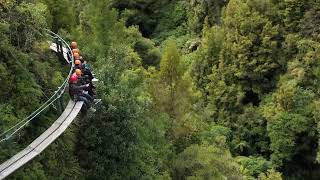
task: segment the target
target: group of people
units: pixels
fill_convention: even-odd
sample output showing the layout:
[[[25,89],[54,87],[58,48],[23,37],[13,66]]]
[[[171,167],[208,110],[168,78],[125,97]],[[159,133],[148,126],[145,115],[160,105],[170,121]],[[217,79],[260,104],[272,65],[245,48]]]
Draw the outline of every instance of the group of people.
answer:
[[[80,54],[76,41],[71,43],[72,52],[74,59],[74,66],[73,73],[70,78],[69,81],[69,93],[71,97],[74,101],[83,101],[84,103],[84,107],[86,110],[90,108],[94,111],[96,110],[92,108],[92,106],[91,108],[92,103],[96,103],[100,100],[94,99],[94,98],[96,94],[95,89],[96,89],[92,82],[95,80],[94,76],[91,71],[91,69],[89,65]]]

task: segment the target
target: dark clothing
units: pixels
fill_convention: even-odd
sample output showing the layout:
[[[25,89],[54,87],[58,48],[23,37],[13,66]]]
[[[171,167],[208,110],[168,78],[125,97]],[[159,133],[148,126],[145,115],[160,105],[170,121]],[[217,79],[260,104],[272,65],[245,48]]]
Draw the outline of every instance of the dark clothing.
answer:
[[[82,77],[78,77],[78,79],[80,82],[80,84],[90,84],[91,82],[91,78],[90,80],[89,76],[80,76]]]
[[[85,97],[91,104],[93,102],[94,98],[88,94],[83,93],[83,94],[80,95],[83,97]]]
[[[87,90],[90,96],[92,96],[96,95],[95,90],[95,88],[93,84],[92,83],[91,79],[87,76],[81,76],[83,77],[79,77],[80,84],[84,85],[85,84],[89,84],[89,87],[85,90]]]
[[[96,95],[95,88],[95,87],[92,82],[92,79],[94,79],[94,76],[92,74],[91,69],[89,65],[89,64],[84,63],[86,64],[75,65],[74,69],[79,69],[82,71],[82,75],[83,76],[79,77],[79,80],[80,84],[84,85],[85,84],[89,84],[89,87],[85,90],[88,91],[89,95],[92,96]]]
[[[76,101],[83,101],[84,102],[84,106],[85,110],[89,109],[91,107],[91,103],[87,100],[89,99],[86,99],[86,98],[82,96],[78,96]]]
[[[80,69],[82,72],[83,76],[88,76],[90,79],[91,80],[94,78],[92,74],[91,69],[88,64],[82,64],[80,65],[75,65],[74,68],[74,72],[76,69]]]
[[[90,69],[91,68],[86,67],[88,66],[83,66],[83,68],[81,69],[84,76],[88,76],[90,79],[91,80],[94,78]]]
[[[82,85],[79,80],[78,83],[74,84],[69,84],[69,93],[71,97],[74,101],[83,101],[86,109],[90,108],[92,103],[94,99],[92,96],[84,92],[86,91],[90,91],[92,89],[87,85],[89,84]]]
[[[69,84],[69,93],[72,98],[73,98],[78,95],[83,94],[83,91],[88,89],[88,86],[86,85],[82,85],[78,83],[76,84]]]
[[[83,68],[85,68],[91,71],[91,68],[89,64],[88,63],[84,63],[83,65],[82,63]]]
[[[75,65],[74,67],[74,71],[76,69],[81,69],[82,70],[83,69],[82,65]]]

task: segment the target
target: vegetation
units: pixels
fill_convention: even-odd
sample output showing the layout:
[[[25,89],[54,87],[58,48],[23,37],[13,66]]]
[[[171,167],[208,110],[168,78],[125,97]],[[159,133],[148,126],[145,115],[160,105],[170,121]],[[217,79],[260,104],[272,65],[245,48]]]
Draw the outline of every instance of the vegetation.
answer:
[[[6,0],[0,4],[0,82],[2,89],[0,93],[0,132],[4,131],[32,112],[54,92],[64,79],[66,72],[64,67],[48,49],[43,29],[47,28],[59,33],[68,41],[77,40],[81,53],[91,64],[98,78],[98,94],[102,101],[96,112],[80,118],[54,143],[37,158],[13,174],[9,179],[174,179],[182,180],[201,179],[257,179],[261,180],[300,179],[319,179],[320,105],[320,48],[319,29],[320,3],[315,0],[206,0],[117,0],[81,1],[57,0],[20,1]],[[13,139],[0,145],[0,158],[2,162],[23,148],[46,129],[57,117],[55,109],[50,108]]]

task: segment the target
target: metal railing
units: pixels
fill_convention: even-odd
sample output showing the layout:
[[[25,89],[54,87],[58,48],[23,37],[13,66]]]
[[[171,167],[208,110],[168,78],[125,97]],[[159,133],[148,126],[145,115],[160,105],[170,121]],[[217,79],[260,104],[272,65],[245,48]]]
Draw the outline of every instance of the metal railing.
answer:
[[[68,43],[58,35],[53,32],[49,30],[45,30],[47,35],[52,38],[52,41],[56,43],[57,51],[58,56],[63,57],[63,48],[67,48],[68,52],[67,55],[69,62],[70,69],[68,75],[64,81],[51,97],[37,109],[28,116],[11,127],[7,130],[1,133],[0,136],[0,143],[1,143],[10,139],[11,138],[18,132],[22,129],[31,121],[35,118],[51,105],[55,102],[60,99],[60,102],[62,102],[62,96],[64,93],[68,85],[68,81],[71,75],[72,75],[74,64],[74,59],[72,51]]]

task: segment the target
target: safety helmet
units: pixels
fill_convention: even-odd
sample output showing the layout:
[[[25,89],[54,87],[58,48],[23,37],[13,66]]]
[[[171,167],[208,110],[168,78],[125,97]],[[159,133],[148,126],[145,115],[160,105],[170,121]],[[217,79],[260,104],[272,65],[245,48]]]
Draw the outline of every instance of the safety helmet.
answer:
[[[73,41],[72,43],[71,41],[71,47],[72,49],[76,49],[77,47],[77,42]]]
[[[75,65],[80,65],[81,63],[81,61],[79,60],[75,60]]]
[[[77,49],[72,49],[73,54],[78,53],[79,55],[79,50]]]
[[[76,69],[75,72],[77,76],[81,76],[82,72],[80,69]]]
[[[75,58],[79,58],[80,57],[79,53],[75,52],[73,55]]]
[[[70,83],[76,83],[78,79],[78,76],[76,74],[72,74],[69,80]]]

